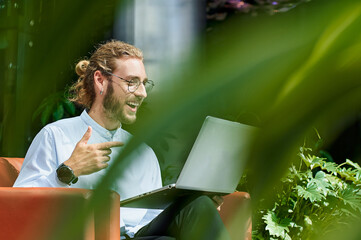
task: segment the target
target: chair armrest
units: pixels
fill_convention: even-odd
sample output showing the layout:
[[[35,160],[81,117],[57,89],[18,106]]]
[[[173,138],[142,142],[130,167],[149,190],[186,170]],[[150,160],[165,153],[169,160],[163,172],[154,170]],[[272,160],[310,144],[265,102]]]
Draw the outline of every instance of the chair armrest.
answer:
[[[252,240],[252,219],[251,214],[250,195],[246,192],[234,192],[234,193],[224,196],[224,201],[220,208],[219,212],[223,222],[230,234],[232,240]]]
[[[10,164],[19,172],[20,172],[24,159],[25,158],[20,158],[0,157],[1,158],[9,162],[9,164]]]
[[[66,239],[82,239],[86,240],[101,239],[115,239],[119,240],[120,235],[119,218],[119,207],[120,199],[118,193],[111,192],[106,196],[108,204],[101,206],[102,211],[98,210],[94,211],[87,211],[91,198],[92,190],[68,188],[20,188],[0,187],[0,239],[12,239],[43,240],[54,239],[54,237],[63,232],[62,226],[66,223],[71,222],[75,219],[77,220],[66,233],[69,234]],[[106,213],[99,216],[99,212]],[[102,222],[97,226],[96,222]]]
[[[21,166],[24,160],[23,158],[6,158],[0,157],[0,187],[12,187],[17,177],[18,177]]]

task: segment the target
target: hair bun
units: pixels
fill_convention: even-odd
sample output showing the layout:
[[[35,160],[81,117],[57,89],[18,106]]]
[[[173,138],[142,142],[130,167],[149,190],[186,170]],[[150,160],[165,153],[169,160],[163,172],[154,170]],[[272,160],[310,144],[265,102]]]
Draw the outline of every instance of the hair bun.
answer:
[[[87,60],[82,60],[78,62],[76,66],[75,70],[78,76],[82,77],[84,76],[88,65],[89,65],[89,61]]]

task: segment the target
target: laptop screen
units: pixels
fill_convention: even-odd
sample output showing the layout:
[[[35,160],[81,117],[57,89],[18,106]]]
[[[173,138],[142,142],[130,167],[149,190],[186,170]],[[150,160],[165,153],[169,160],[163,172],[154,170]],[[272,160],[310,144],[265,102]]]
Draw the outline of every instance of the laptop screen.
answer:
[[[229,193],[234,192],[242,175],[244,164],[248,160],[249,149],[252,139],[258,128],[209,116],[205,120],[177,181],[176,186],[180,188],[214,192],[223,193]]]

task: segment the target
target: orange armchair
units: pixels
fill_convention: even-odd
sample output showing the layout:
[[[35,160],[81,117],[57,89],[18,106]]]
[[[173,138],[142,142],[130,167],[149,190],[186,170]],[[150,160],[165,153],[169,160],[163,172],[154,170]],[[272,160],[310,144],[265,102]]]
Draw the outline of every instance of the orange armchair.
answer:
[[[105,197],[107,202],[99,208],[91,208],[90,214],[86,209],[90,207],[91,201],[92,190],[68,188],[12,188],[21,167],[23,160],[22,158],[0,158],[0,239],[19,240],[38,240],[61,239],[98,240],[120,240],[120,218],[119,214],[120,198],[118,194],[112,191]],[[65,224],[70,221],[75,224],[73,229]],[[65,233],[63,227],[67,227]],[[78,221],[71,221],[75,218]]]
[[[21,168],[23,158],[4,158],[0,157],[0,239],[25,240],[45,240],[54,239],[54,234],[63,233],[59,229],[60,224],[85,212],[85,208],[89,205],[91,198],[92,190],[65,188],[12,188]],[[74,235],[65,235],[67,239],[100,240],[115,239],[120,240],[120,218],[119,214],[120,198],[118,194],[114,192],[110,192],[106,198],[107,204],[102,204],[101,208],[94,209],[84,218],[79,218],[74,229],[66,229]],[[250,240],[252,227],[249,209],[250,195],[245,192],[236,192],[224,197],[224,202],[220,208],[220,215],[230,233],[232,240]]]
[[[219,210],[220,215],[223,222],[229,233],[232,240],[252,240],[252,224],[250,199],[250,195],[246,192],[234,192],[234,193],[224,196],[224,202],[221,206]]]

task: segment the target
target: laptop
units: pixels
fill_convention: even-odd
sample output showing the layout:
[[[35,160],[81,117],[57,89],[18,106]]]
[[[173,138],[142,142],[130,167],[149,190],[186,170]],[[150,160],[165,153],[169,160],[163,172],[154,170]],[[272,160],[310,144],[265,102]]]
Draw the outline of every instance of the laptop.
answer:
[[[120,201],[121,207],[133,207],[140,208],[161,209],[165,208],[177,199],[191,195],[200,195],[205,194],[210,196],[219,195],[225,195],[234,192],[242,176],[244,164],[248,157],[248,152],[252,138],[257,130],[255,127],[214,117],[207,116],[204,122],[176,183],[170,184],[161,188],[126,199]]]

